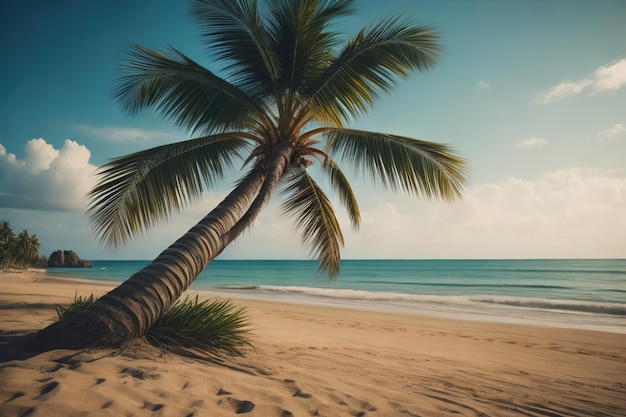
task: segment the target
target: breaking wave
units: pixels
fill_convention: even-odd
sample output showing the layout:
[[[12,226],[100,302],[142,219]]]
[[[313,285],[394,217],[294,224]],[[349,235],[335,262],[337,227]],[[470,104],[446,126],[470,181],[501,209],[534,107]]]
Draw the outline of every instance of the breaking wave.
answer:
[[[618,316],[626,316],[626,304],[583,301],[499,296],[452,296],[407,294],[388,292],[379,292],[345,289],[335,289],[295,286],[237,285],[218,286],[217,289],[241,292],[251,291],[261,293],[288,294],[320,298],[359,301],[394,303],[394,302],[424,304],[438,304],[453,307],[477,307],[481,305],[494,305],[543,310],[555,310],[584,313],[603,314]]]

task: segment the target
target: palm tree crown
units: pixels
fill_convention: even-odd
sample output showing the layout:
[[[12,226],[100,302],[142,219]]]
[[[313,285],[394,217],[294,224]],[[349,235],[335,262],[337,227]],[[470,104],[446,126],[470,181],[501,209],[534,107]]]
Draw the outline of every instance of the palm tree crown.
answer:
[[[259,5],[256,0],[192,0],[191,14],[200,26],[208,52],[214,63],[224,63],[223,78],[174,49],[160,53],[135,44],[128,47],[128,58],[115,93],[122,107],[131,114],[150,108],[193,134],[195,138],[120,157],[101,167],[99,182],[90,193],[90,219],[98,235],[108,244],[118,246],[176,212],[217,184],[225,172],[240,161],[244,174],[232,191],[208,214],[145,267],[77,315],[40,331],[34,341],[38,346],[74,348],[114,344],[135,336],[143,336],[184,292],[207,265],[251,225],[275,190],[280,190],[283,214],[293,219],[301,237],[330,279],[338,273],[343,236],[330,199],[307,169],[315,161],[347,211],[353,226],[359,227],[360,217],[357,199],[339,163],[350,163],[389,189],[430,197],[449,199],[459,196],[463,185],[465,164],[447,146],[400,136],[347,128],[351,119],[369,110],[377,97],[392,90],[397,82],[412,72],[426,70],[435,65],[440,48],[435,31],[400,17],[388,18],[360,31],[343,45],[331,25],[339,17],[353,13],[354,0],[269,0]]]
[[[105,242],[116,247],[174,213],[215,185],[239,158],[248,169],[245,179],[258,172],[263,178],[247,208],[230,229],[222,231],[222,237],[235,237],[250,224],[275,189],[282,191],[282,213],[291,218],[314,257],[320,258],[320,267],[332,276],[338,271],[342,233],[329,198],[306,168],[316,161],[348,213],[354,227],[361,222],[357,200],[338,162],[349,162],[386,187],[418,195],[451,199],[460,195],[464,179],[464,161],[453,154],[447,146],[394,135],[345,128],[357,116],[369,110],[378,96],[391,91],[398,81],[413,72],[433,68],[441,51],[436,31],[401,17],[390,17],[360,31],[342,46],[339,34],[330,28],[334,21],[353,12],[354,0],[277,0],[259,4],[254,0],[193,0],[191,14],[202,30],[202,37],[212,61],[224,63],[223,78],[174,49],[162,53],[136,45],[128,46],[128,58],[115,93],[120,105],[131,114],[151,108],[197,137],[191,140],[169,144],[116,159],[101,168],[99,184],[91,192],[90,216],[96,231]]]

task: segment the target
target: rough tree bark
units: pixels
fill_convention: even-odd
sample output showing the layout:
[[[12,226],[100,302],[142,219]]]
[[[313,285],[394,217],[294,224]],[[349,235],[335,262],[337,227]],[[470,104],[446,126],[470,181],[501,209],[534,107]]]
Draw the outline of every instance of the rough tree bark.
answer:
[[[59,321],[38,332],[27,347],[34,350],[55,349],[59,348],[76,349],[88,347],[114,345],[130,338],[142,336],[158,319],[171,304],[175,302],[209,263],[217,256],[251,224],[289,166],[292,152],[288,147],[274,155],[268,170],[256,168],[213,210],[185,234],[160,254],[155,260],[104,296],[91,306],[70,319]]]

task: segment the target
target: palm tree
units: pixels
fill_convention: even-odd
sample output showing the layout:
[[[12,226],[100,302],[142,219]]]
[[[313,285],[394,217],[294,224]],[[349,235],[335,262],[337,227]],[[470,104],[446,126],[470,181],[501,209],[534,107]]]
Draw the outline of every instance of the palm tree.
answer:
[[[401,136],[357,130],[346,127],[356,116],[366,113],[381,94],[390,92],[398,81],[415,72],[434,68],[441,50],[436,31],[400,16],[388,18],[360,31],[343,45],[331,26],[338,18],[354,13],[354,0],[272,0],[260,5],[256,0],[193,0],[191,9],[213,63],[224,63],[223,78],[173,48],[162,53],[137,45],[129,45],[127,60],[115,94],[122,108],[132,114],[150,108],[193,134],[193,139],[172,143],[119,158],[101,167],[98,185],[90,192],[90,219],[98,236],[110,246],[119,246],[183,208],[219,183],[225,172],[241,161],[242,177],[228,196],[176,242],[162,252],[154,261],[71,320],[59,322],[39,332],[37,342],[52,347],[76,347],[116,343],[130,337],[141,336],[188,287],[200,272],[253,222],[270,197],[278,190],[282,199],[282,212],[294,221],[304,243],[320,262],[320,270],[332,277],[339,272],[342,232],[329,197],[314,179],[309,168],[315,162],[348,213],[353,227],[359,227],[360,215],[356,198],[339,162],[351,163],[387,188],[426,197],[457,198],[463,188],[465,163],[446,146]]]
[[[28,267],[36,264],[39,259],[39,249],[41,245],[36,234],[29,236],[28,230],[23,230],[17,237],[15,248],[16,256],[16,260],[21,267]]]
[[[0,266],[4,268],[10,267],[13,261],[14,252],[14,248],[16,243],[16,238],[10,225],[8,221],[2,221],[0,224]]]

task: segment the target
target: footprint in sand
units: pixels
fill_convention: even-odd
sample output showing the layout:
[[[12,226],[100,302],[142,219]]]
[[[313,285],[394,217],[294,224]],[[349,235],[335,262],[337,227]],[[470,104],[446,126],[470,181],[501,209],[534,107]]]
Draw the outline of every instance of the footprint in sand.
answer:
[[[312,395],[307,393],[303,393],[302,391],[298,389],[299,390],[295,390],[297,391],[293,393],[293,397],[306,398],[311,398],[312,396]]]
[[[107,401],[99,408],[102,409],[106,409],[110,407],[110,406],[114,404],[114,401]]]
[[[292,396],[294,397],[305,398],[311,398],[312,396],[311,394],[305,393],[296,385],[294,380],[288,379],[284,379],[284,381],[288,389],[292,392]]]
[[[77,369],[81,366],[80,359],[75,356],[77,356],[75,353],[74,355],[70,355],[64,356],[58,359],[56,359],[53,361],[60,365],[67,365],[69,370],[73,370]],[[63,366],[60,366],[55,369],[55,371],[59,369]]]
[[[40,390],[40,394],[35,398],[38,399],[51,392],[57,388],[59,384],[57,381],[51,381],[43,386]]]
[[[366,401],[361,401],[358,406],[366,411],[372,412],[377,411],[377,408]]]
[[[25,392],[21,391],[17,391],[19,392],[16,392],[8,399],[4,403],[9,402],[25,395]]]
[[[144,401],[144,405],[143,405],[142,409],[147,409],[154,412],[155,411],[157,411],[163,408],[164,406],[164,404],[154,404],[150,402],[146,401]]]
[[[227,398],[229,404],[232,408],[235,414],[242,414],[250,412],[256,407],[255,403],[245,400],[238,400],[234,398]]]
[[[141,380],[148,379],[154,379],[152,380],[160,379],[161,375],[157,373],[149,372],[152,370],[145,368],[147,369],[142,369],[128,368],[129,367],[122,369],[120,373],[129,375],[133,377]]]
[[[357,399],[349,394],[345,393],[337,393],[336,390],[330,390],[329,398],[339,406],[348,408],[351,416],[360,417],[367,415],[367,412],[374,412],[378,410],[375,406],[366,401]]]
[[[217,404],[226,404],[237,414],[241,414],[250,412],[257,406],[253,402],[245,400],[240,400],[230,397],[226,397],[226,401],[219,400]],[[225,396],[232,395],[232,393],[222,388],[220,388],[216,394],[218,396]]]

